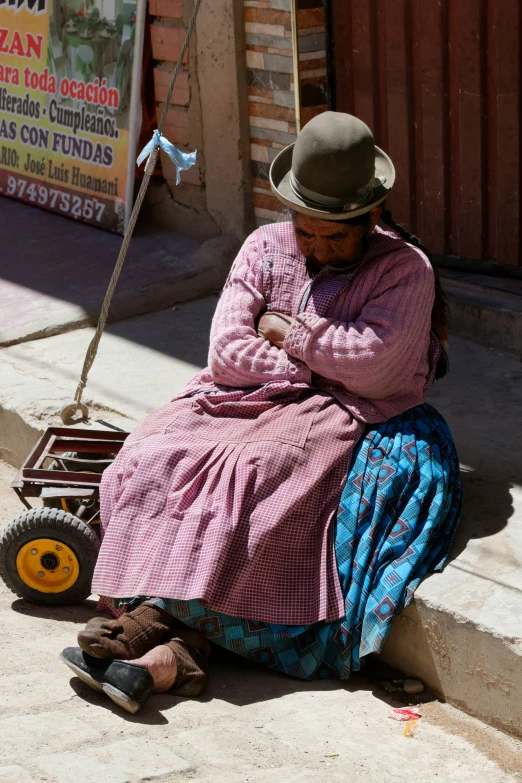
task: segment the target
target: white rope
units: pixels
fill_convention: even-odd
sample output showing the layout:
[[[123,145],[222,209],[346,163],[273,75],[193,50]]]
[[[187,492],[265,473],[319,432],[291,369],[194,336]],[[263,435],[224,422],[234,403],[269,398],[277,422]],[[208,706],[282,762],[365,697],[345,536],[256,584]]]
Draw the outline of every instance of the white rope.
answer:
[[[148,154],[143,179],[132,211],[119,254],[102,306],[96,330],[86,353],[80,378],[78,382],[73,402],[68,403],[61,408],[60,415],[64,424],[76,423],[75,415],[79,412],[82,418],[89,418],[89,409],[82,401],[82,396],[88,380],[88,375],[96,357],[99,345],[106,323],[111,302],[126,256],[140,210],[152,175],[155,169],[159,150],[163,149],[175,163],[177,172],[177,183],[179,183],[179,171],[187,168],[195,162],[195,152],[187,154],[180,152],[161,134],[168,110],[173,90],[193,31],[202,0],[195,0],[193,11],[182,48],[172,76],[157,130],[138,158],[138,166]]]

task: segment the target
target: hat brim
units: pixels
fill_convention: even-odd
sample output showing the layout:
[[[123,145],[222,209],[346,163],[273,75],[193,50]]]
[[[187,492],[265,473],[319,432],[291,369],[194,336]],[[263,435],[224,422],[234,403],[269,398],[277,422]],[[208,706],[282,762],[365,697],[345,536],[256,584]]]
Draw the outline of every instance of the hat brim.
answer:
[[[373,188],[373,195],[370,201],[365,201],[355,208],[338,208],[321,206],[314,202],[309,201],[297,194],[291,186],[290,179],[294,144],[291,144],[281,151],[273,161],[270,170],[270,182],[273,191],[283,204],[294,210],[309,216],[330,221],[344,220],[364,214],[382,202],[392,189],[395,179],[395,171],[392,161],[386,153],[376,146],[375,167],[375,177],[381,180],[381,184]]]

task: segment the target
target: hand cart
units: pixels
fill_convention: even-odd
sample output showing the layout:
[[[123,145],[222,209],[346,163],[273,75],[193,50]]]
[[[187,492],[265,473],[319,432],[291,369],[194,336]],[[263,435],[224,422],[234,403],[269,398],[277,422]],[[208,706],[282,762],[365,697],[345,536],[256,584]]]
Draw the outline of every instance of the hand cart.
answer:
[[[99,490],[103,472],[114,460],[128,435],[123,432],[57,427],[50,427],[42,436],[18,473],[11,486],[28,510],[12,521],[4,530],[0,538],[0,576],[9,589],[25,600],[40,604],[57,606],[79,603],[90,595],[92,576],[100,543]],[[28,503],[28,498],[41,498],[44,506],[34,508]]]

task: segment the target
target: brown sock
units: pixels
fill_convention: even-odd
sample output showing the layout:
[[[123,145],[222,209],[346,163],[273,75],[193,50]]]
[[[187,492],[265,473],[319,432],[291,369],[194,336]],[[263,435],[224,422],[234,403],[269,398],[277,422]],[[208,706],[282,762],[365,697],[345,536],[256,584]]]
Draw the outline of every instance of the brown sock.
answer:
[[[139,658],[163,641],[169,634],[173,625],[177,622],[173,616],[153,605],[145,603],[115,620],[108,620],[104,618],[93,618],[78,635],[78,643],[82,650],[95,657],[106,659],[112,659],[116,658],[126,660]]]
[[[177,676],[170,690],[177,695],[191,697],[199,696],[207,690],[209,682],[209,670],[207,658],[210,654],[210,645],[206,637],[202,633],[183,628],[176,627],[176,635],[163,644],[174,652],[177,665]]]

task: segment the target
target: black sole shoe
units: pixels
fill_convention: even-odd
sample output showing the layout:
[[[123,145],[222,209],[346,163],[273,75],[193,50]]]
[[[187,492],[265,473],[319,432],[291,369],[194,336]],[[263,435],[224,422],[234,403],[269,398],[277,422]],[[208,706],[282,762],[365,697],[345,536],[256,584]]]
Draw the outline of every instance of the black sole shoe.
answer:
[[[60,655],[61,659],[83,682],[96,691],[103,692],[115,703],[133,715],[145,704],[153,689],[154,682],[152,676],[146,667],[120,660],[106,660],[95,658],[82,651],[80,647],[67,647]]]

